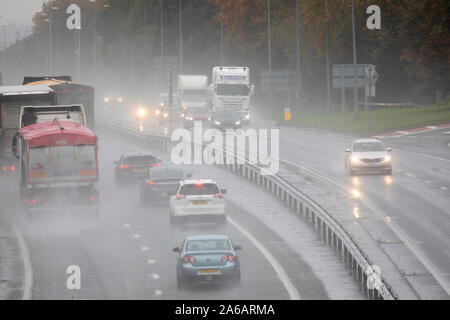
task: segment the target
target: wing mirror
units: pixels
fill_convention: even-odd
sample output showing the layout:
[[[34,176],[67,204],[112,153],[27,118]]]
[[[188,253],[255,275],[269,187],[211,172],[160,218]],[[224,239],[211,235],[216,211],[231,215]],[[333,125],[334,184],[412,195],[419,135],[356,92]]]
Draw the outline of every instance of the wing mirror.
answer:
[[[235,245],[234,248],[236,250],[242,250],[242,247],[239,245]]]
[[[386,149],[388,150],[386,151],[391,152],[392,150],[392,148],[390,147]]]
[[[224,194],[228,193],[227,192],[227,189],[221,189],[221,193]]]
[[[172,252],[180,252],[180,248],[178,247],[176,247],[172,249]]]
[[[12,151],[13,155],[17,158],[19,158],[18,149],[17,151],[18,137],[19,133],[17,133],[13,136],[12,143]]]
[[[346,153],[350,153],[351,152],[350,149],[346,149],[345,151]]]

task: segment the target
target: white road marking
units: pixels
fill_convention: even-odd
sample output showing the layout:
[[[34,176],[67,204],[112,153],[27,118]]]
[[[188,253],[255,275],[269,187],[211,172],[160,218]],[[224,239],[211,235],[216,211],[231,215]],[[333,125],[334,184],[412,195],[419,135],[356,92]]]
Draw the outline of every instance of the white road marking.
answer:
[[[13,222],[12,227],[15,235],[18,241],[19,246],[24,266],[24,272],[23,289],[22,300],[30,300],[32,295],[31,291],[33,284],[33,271],[30,259],[29,250],[25,240],[20,231]]]
[[[438,127],[434,126],[426,126],[426,128],[433,129],[438,129]]]
[[[161,277],[157,274],[150,274],[151,277],[155,280],[159,279]]]
[[[432,182],[429,180],[424,180],[424,182],[428,184]]]
[[[125,224],[122,226],[126,227],[130,227],[130,224]]]
[[[407,177],[415,178],[416,176],[410,173],[406,172],[404,172],[404,175],[409,176]]]
[[[445,187],[440,187],[440,189],[444,190],[444,191],[448,189]]]
[[[150,250],[150,247],[145,246],[141,246],[141,248],[139,248],[143,251],[147,251]]]
[[[442,132],[445,134],[450,134],[450,131],[446,132]]]
[[[285,287],[292,301],[293,300],[299,300],[301,299],[300,295],[288,276],[284,269],[265,246],[251,235],[246,229],[233,219],[227,216],[227,220],[237,229],[243,234],[255,245],[268,261],[272,266],[275,271]]]
[[[132,237],[136,239],[140,238],[140,235],[138,234],[133,234]]]
[[[147,262],[149,264],[154,264],[155,262],[156,261],[152,259],[148,259]]]
[[[158,295],[162,295],[162,291],[160,290],[155,290],[155,295],[160,296]]]

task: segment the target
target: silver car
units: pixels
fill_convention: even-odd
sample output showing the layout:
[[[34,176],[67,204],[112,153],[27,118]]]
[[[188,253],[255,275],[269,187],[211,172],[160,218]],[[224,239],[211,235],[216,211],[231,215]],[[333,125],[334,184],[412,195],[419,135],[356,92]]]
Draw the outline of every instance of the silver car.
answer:
[[[176,269],[177,277],[177,287],[180,289],[187,284],[193,282],[229,280],[239,285],[241,277],[239,257],[235,251],[243,249],[240,246],[232,244],[231,240],[226,235],[198,235],[196,236],[189,236],[185,239],[180,247],[176,247],[172,250],[179,253]]]
[[[352,142],[350,149],[346,149],[345,164],[345,168],[349,171],[350,175],[353,175],[360,172],[382,172],[387,175],[392,175],[392,158],[391,154],[392,148],[387,148],[382,141],[375,139],[357,139]]]

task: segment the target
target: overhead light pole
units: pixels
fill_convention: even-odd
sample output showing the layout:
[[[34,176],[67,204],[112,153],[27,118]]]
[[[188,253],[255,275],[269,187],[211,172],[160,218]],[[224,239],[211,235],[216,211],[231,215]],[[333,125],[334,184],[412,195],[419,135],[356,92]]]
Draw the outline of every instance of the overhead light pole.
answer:
[[[179,0],[179,50],[180,58],[179,74],[182,74],[183,72],[183,60],[182,41],[182,0]]]
[[[326,46],[326,77],[327,97],[327,108],[328,112],[331,112],[331,99],[330,94],[331,96],[330,79],[330,73],[329,52],[329,43],[328,22],[328,0],[325,0],[325,4],[326,28],[325,32]]]
[[[272,105],[272,67],[271,46],[271,31],[270,10],[270,0],[267,0],[267,18],[268,38],[268,58],[269,78],[269,109],[271,109]]]
[[[44,21],[48,23],[48,58],[47,71],[47,75],[51,75],[52,71],[52,29],[52,20],[50,19],[44,19]]]
[[[55,6],[51,8],[56,11],[56,74],[59,75],[60,71],[60,57],[59,38],[59,30],[60,26],[59,19],[59,7]]]
[[[94,78],[94,84],[96,84],[97,64],[97,45],[96,47],[97,41],[97,22],[96,24],[97,7],[96,0],[90,0],[91,3],[92,1],[94,8],[94,37],[93,56],[93,62],[94,68],[93,66]]]
[[[224,66],[224,46],[223,29],[222,12],[222,0],[220,3],[220,62],[221,60],[220,65],[223,66]]]
[[[300,63],[300,39],[299,20],[300,20],[299,13],[299,0],[296,0],[296,96],[298,111],[299,113],[301,110],[301,105],[300,101],[301,95],[301,84]]]
[[[163,57],[164,53],[163,46],[163,0],[160,0],[160,45],[160,90],[162,93],[163,83]]]
[[[354,120],[358,120],[359,116],[358,104],[357,77],[357,63],[356,48],[355,29],[354,8],[354,0],[352,0],[352,35],[353,55],[353,70],[354,90]]]

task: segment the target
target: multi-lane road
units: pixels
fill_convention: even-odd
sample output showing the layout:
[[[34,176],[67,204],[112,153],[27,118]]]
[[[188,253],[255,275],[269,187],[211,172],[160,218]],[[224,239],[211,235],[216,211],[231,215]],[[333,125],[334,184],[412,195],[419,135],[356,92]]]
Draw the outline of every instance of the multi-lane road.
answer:
[[[164,202],[144,207],[139,206],[138,191],[136,187],[119,187],[114,184],[113,162],[122,152],[136,151],[136,147],[129,145],[100,134],[100,169],[101,216],[98,224],[91,225],[92,221],[62,212],[43,215],[26,222],[19,202],[17,176],[1,180],[1,226],[5,232],[0,239],[5,249],[0,254],[2,264],[8,251],[14,253],[15,260],[9,267],[12,278],[5,281],[6,285],[0,291],[3,298],[63,299],[283,299],[329,299],[328,282],[336,282],[333,276],[319,277],[310,266],[308,256],[302,256],[275,232],[262,222],[232,202],[227,201],[228,225],[222,228],[207,224],[188,225],[180,229],[174,229],[169,226],[168,205]],[[170,249],[180,245],[185,236],[193,234],[227,234],[236,243],[243,247],[241,254],[242,282],[239,288],[222,284],[196,285],[180,290],[176,286],[175,262],[176,256]],[[337,276],[351,290],[342,290],[342,294],[333,293],[332,298],[363,298],[348,272],[342,272]],[[69,276],[65,271],[69,265],[78,265],[81,271],[81,290],[69,290],[65,284]],[[324,260],[339,265],[339,259],[315,239],[318,252],[328,252]],[[316,237],[308,229],[305,234],[305,243]]]

